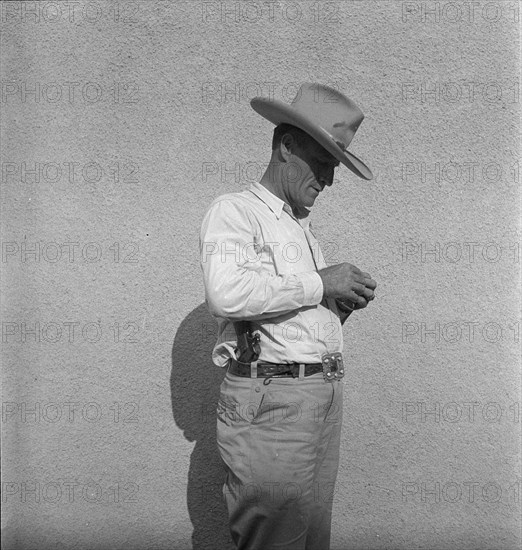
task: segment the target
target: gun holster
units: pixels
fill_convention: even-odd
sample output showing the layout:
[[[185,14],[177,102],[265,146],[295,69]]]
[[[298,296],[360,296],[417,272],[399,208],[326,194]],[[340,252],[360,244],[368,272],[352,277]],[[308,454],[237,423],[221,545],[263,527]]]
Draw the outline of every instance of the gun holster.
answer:
[[[252,329],[252,323],[249,321],[237,321],[233,323],[237,336],[236,360],[241,363],[249,364],[258,360],[260,353],[260,335],[257,333],[253,334]]]

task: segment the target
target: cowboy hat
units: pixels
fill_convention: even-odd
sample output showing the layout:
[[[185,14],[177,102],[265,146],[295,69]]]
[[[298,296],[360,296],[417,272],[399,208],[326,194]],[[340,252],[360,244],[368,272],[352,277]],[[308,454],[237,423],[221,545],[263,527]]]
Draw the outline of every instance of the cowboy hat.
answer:
[[[256,112],[276,125],[285,123],[298,127],[307,133],[336,158],[358,176],[367,180],[372,180],[373,176],[369,168],[360,160],[347,150],[359,126],[364,118],[364,114],[351,100],[334,88],[321,84],[303,83],[291,105],[278,100],[261,97],[256,97],[251,100],[251,106]]]

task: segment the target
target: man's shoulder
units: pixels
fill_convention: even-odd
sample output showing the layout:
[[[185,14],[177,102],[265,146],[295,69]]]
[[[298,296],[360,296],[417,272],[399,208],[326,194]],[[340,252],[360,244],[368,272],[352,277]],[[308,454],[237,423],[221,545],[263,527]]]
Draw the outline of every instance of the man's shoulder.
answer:
[[[249,190],[242,191],[234,192],[224,194],[217,197],[213,200],[209,207],[210,210],[217,206],[225,207],[229,206],[230,208],[237,207],[246,207],[251,206],[255,207],[260,202],[256,195]]]

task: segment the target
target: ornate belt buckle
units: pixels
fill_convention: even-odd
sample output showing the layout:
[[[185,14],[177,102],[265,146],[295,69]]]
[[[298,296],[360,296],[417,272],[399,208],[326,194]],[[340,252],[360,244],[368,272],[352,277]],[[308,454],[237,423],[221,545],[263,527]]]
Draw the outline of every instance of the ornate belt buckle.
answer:
[[[342,355],[339,351],[334,353],[326,354],[322,356],[323,375],[325,381],[340,380],[344,375],[344,368]]]

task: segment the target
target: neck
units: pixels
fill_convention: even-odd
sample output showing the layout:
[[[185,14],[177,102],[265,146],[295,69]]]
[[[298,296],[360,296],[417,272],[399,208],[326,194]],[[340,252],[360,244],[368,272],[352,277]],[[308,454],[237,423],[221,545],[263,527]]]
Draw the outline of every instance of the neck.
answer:
[[[274,195],[290,206],[295,217],[299,219],[305,218],[310,214],[310,210],[304,207],[293,204],[285,194],[285,189],[289,184],[287,180],[287,174],[288,170],[285,170],[285,164],[271,159],[271,160],[267,168],[259,182],[263,186]]]
[[[285,202],[290,205],[289,201],[284,192],[283,177],[284,179],[283,170],[283,163],[276,162],[272,158],[259,183],[262,185],[273,194]]]

